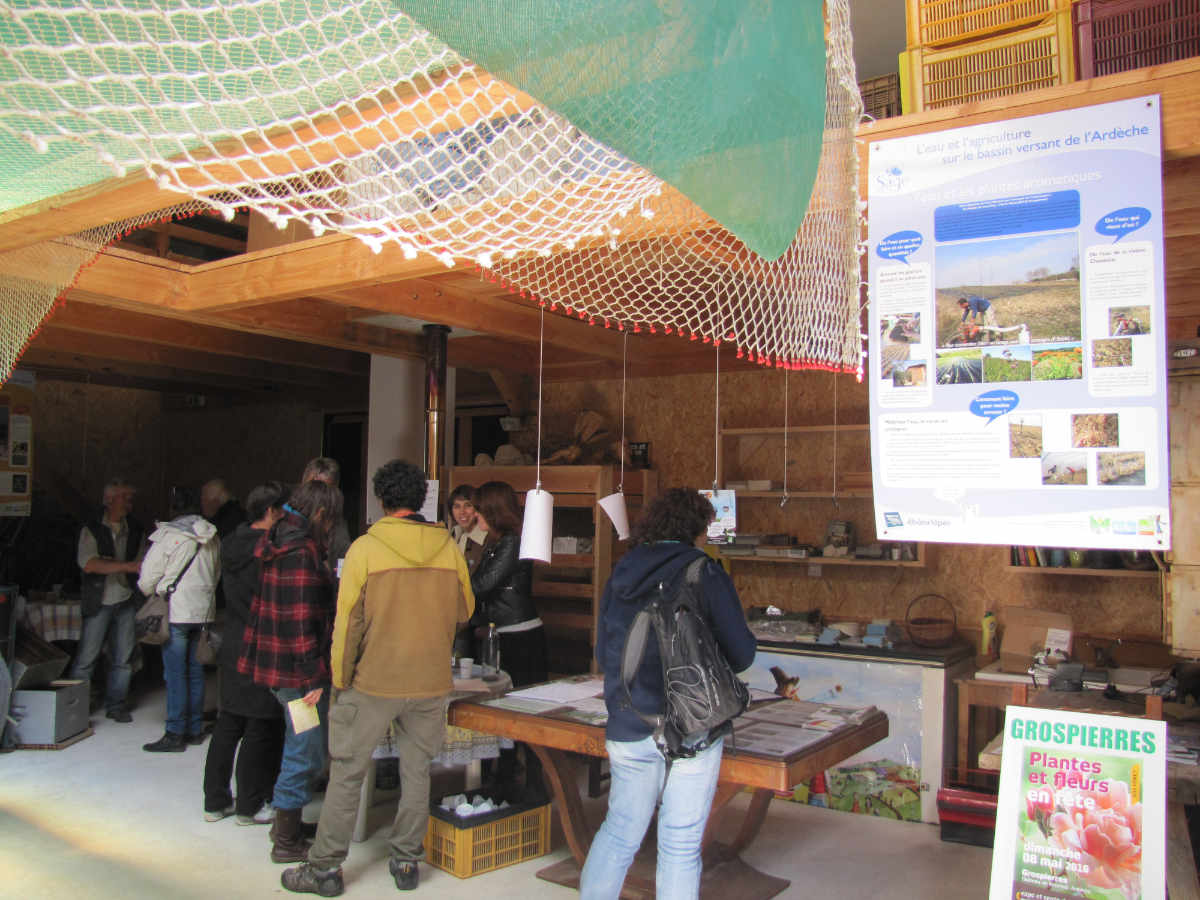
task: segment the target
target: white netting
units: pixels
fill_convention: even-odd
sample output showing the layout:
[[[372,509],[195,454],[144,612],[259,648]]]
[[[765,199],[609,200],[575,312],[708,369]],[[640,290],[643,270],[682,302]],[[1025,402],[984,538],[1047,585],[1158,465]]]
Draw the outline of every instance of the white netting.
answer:
[[[516,291],[583,318],[614,326],[678,333],[693,339],[732,341],[756,362],[855,371],[860,367],[857,167],[853,133],[862,113],[850,51],[848,0],[827,0],[827,98],[824,147],[809,210],[795,242],[779,260],[765,261],[664,182],[511,87],[465,61],[388,3],[359,0],[228,0],[219,4],[57,2],[11,4],[0,21],[0,134],[6,154],[18,147],[29,185],[77,162],[82,170],[100,160],[118,175],[141,168],[166,189],[192,196],[227,215],[248,206],[280,225],[299,219],[317,235],[332,230],[354,235],[375,248],[394,240],[408,257],[428,252],[450,267],[467,261],[493,272]],[[0,348],[0,372],[6,375],[25,342],[75,273],[61,242],[19,251],[63,270],[37,292],[21,283],[0,290],[6,322]],[[117,223],[73,244],[100,247],[129,224]],[[0,195],[0,208],[18,206],[26,198]],[[7,260],[5,271],[27,271],[17,258]]]

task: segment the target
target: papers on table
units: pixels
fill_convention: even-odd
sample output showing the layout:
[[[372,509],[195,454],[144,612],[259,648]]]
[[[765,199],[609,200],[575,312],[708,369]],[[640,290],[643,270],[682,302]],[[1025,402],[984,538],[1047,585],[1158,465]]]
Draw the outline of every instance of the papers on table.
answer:
[[[760,706],[745,713],[734,722],[734,742],[737,751],[776,757],[787,757],[861,723],[877,710],[874,706],[862,708],[837,706],[794,700],[785,700]]]
[[[550,701],[560,704],[572,704],[576,701],[602,696],[603,690],[603,677],[598,675],[584,675],[541,684],[510,692],[507,696],[546,701]]]
[[[581,675],[529,687],[479,702],[486,705],[534,715],[551,715],[562,718],[568,718],[590,725],[604,725],[607,720],[607,710],[603,696],[603,677],[596,675]]]

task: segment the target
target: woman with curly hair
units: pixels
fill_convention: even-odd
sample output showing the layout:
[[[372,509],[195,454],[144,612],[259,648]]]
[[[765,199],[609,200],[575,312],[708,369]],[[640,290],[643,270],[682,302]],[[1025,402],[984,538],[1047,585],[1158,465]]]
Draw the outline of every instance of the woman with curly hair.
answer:
[[[607,815],[590,848],[581,877],[580,896],[592,900],[614,900],[619,896],[625,877],[657,806],[658,818],[657,897],[697,898],[701,873],[701,841],[714,794],[729,722],[694,743],[694,756],[674,760],[667,779],[665,761],[654,741],[651,728],[625,700],[621,666],[626,635],[645,598],[661,584],[673,585],[695,561],[700,560],[699,585],[701,611],[733,671],[748,669],[755,657],[756,641],[746,624],[740,601],[728,574],[696,547],[714,516],[712,505],[694,489],[676,488],[654,499],[632,531],[630,551],[618,562],[606,586],[600,610],[595,654],[604,671],[604,692],[607,709],[606,748],[610,760],[611,782]],[[651,715],[664,708],[664,691],[661,662],[655,641],[649,641],[630,690],[634,708]]]

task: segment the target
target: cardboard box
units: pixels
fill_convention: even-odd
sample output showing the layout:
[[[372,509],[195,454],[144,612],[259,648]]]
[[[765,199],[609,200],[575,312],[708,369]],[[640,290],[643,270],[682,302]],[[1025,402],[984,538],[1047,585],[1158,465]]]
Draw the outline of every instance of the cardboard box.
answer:
[[[46,745],[59,743],[83,731],[88,725],[89,686],[87,682],[76,680],[53,681],[46,689],[16,690],[12,693],[10,714],[16,722],[16,739],[19,744]]]
[[[1004,611],[1004,626],[1000,649],[1000,667],[1003,672],[1024,674],[1032,664],[1034,656],[1047,646],[1047,637],[1049,629],[1059,629],[1071,633],[1073,629],[1072,619],[1066,614],[1019,607],[1006,607]],[[1071,650],[1069,636],[1067,650]]]

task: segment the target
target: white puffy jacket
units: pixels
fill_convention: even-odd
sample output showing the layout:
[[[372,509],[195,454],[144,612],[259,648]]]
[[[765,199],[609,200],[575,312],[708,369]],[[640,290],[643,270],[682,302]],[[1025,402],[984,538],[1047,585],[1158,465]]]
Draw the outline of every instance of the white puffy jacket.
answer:
[[[219,540],[215,526],[200,516],[192,514],[179,517],[169,522],[159,522],[149,538],[151,545],[141,565],[138,582],[139,589],[148,596],[166,592],[184,568],[188,566],[169,602],[169,622],[177,624],[196,624],[213,621],[215,612],[215,591],[220,575]],[[194,551],[195,559],[188,565]]]

